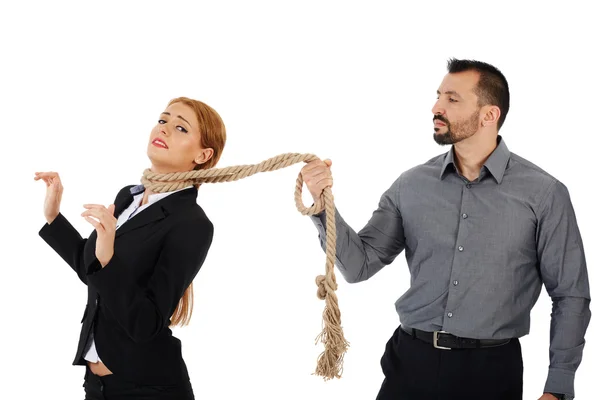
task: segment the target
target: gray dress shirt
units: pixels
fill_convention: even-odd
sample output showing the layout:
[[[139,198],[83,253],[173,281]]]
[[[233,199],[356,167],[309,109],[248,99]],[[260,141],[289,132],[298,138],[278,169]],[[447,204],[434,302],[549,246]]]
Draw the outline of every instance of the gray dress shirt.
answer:
[[[367,224],[357,233],[345,222],[336,207],[336,265],[346,281],[353,283],[366,280],[391,263],[404,249],[411,277],[410,288],[394,303],[402,326],[429,331],[442,330],[462,337],[494,339],[515,338],[528,334],[530,329],[530,312],[539,297],[543,283],[552,300],[550,355],[549,371],[544,391],[574,395],[574,375],[581,361],[585,334],[591,317],[589,282],[583,246],[570,196],[565,185],[532,163],[509,151],[502,137],[498,135],[498,144],[481,169],[479,178],[470,182],[457,172],[453,149],[401,174],[385,192]],[[326,250],[325,211],[311,218],[318,230],[321,247]]]

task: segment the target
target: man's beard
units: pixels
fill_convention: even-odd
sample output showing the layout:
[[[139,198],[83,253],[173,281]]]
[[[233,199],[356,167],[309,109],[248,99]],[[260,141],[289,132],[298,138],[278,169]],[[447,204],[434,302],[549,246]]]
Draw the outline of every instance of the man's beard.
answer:
[[[437,128],[439,127],[434,128],[435,132],[433,138],[439,145],[451,145],[459,142],[472,136],[477,132],[479,123],[478,124],[479,116],[479,108],[470,117],[466,119],[455,122],[451,124],[446,118],[440,115],[435,115],[433,120],[439,120],[446,124],[447,131],[444,134],[438,133],[443,127]]]

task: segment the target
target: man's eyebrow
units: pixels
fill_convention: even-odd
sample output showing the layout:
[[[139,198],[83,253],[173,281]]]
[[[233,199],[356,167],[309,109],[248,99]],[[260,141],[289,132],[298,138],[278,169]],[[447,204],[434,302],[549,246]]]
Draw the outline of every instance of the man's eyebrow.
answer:
[[[453,95],[457,97],[462,98],[456,91],[450,90],[445,92],[444,93],[444,94],[451,95]],[[439,90],[437,90],[437,94],[439,95],[441,94]]]
[[[191,124],[184,118],[182,116],[178,115],[177,117],[181,119],[187,123],[187,124],[191,126]],[[164,114],[169,116],[172,115],[168,112],[165,112],[161,113],[162,116]]]

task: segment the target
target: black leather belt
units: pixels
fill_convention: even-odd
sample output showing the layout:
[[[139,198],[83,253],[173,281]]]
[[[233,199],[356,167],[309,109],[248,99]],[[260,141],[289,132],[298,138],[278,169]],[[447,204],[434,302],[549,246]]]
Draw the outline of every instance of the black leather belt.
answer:
[[[511,339],[475,339],[458,337],[447,332],[441,331],[428,332],[411,328],[401,327],[401,328],[405,333],[432,345],[436,348],[449,350],[455,349],[483,348],[501,346],[509,343]]]

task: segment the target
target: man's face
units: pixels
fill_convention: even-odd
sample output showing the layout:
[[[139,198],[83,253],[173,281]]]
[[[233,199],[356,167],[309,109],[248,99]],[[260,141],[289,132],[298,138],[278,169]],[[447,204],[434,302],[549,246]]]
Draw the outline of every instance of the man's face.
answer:
[[[478,99],[474,90],[479,79],[479,73],[472,71],[466,71],[458,73],[450,73],[445,76],[437,92],[438,98],[432,110],[434,115],[433,119],[434,125],[434,140],[441,145],[455,144],[474,135],[478,130],[480,126],[480,113],[481,107],[478,106]]]

